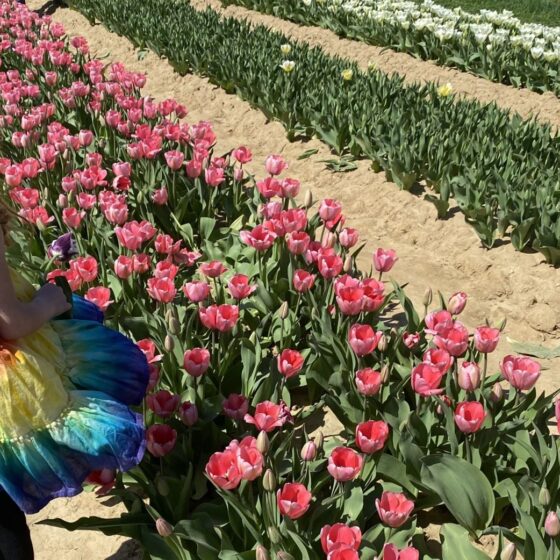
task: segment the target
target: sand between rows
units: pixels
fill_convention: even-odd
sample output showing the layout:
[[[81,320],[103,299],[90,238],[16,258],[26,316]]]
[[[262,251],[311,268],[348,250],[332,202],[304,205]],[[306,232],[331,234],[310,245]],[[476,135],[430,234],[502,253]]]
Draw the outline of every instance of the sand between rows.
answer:
[[[558,271],[545,264],[539,254],[521,254],[507,243],[490,251],[481,248],[477,236],[458,212],[447,220],[437,220],[434,205],[385,181],[383,175],[373,173],[366,162],[360,162],[357,171],[347,174],[332,174],[321,161],[331,157],[326,146],[315,139],[304,144],[287,142],[282,124],[266,121],[263,114],[235,96],[229,95],[198,76],[181,77],[153,53],[149,53],[140,61],[131,43],[99,26],[92,27],[84,17],[68,9],[58,9],[53,16],[56,21],[62,23],[70,34],[86,36],[95,55],[106,56],[103,62],[122,61],[129,69],[147,73],[148,82],[144,92],[158,99],[172,97],[189,107],[188,121],[207,120],[212,122],[218,138],[217,153],[224,153],[240,145],[248,145],[254,153],[253,171],[262,176],[264,158],[271,153],[282,153],[290,163],[289,175],[302,180],[302,192],[311,188],[316,198],[333,197],[342,202],[349,226],[356,227],[367,245],[360,265],[369,270],[371,252],[379,246],[396,248],[400,258],[393,275],[398,282],[409,282],[408,292],[418,305],[427,286],[442,290],[447,295],[460,289],[471,296],[464,315],[464,322],[472,327],[482,323],[487,316],[495,325],[508,316],[507,336],[518,339],[554,345],[558,338],[557,327],[560,323],[560,279]],[[106,550],[116,551],[124,541],[95,534],[71,533],[49,528],[33,528],[39,560],[51,560],[55,540],[58,560],[95,560],[136,558],[128,547],[111,557]],[[542,362],[547,369],[541,378],[540,388],[548,390],[558,387],[557,375],[560,370],[560,360]],[[84,497],[71,502],[73,511],[100,513],[104,508]],[[67,501],[56,501],[43,516],[67,516]],[[310,148],[318,149],[318,153],[307,160],[297,161],[297,157]],[[510,350],[505,339],[492,363]],[[30,0],[30,8],[39,8],[43,1]],[[94,545],[98,539],[104,544],[98,549]]]
[[[238,6],[223,7],[220,0],[191,0],[190,4],[199,9],[210,7],[225,15],[247,20],[254,24],[263,24],[296,40],[320,47],[329,54],[352,60],[365,70],[370,63],[386,74],[398,74],[404,77],[406,83],[436,82],[442,84],[451,83],[455,92],[463,97],[486,103],[494,102],[503,109],[519,113],[524,118],[536,117],[539,121],[550,123],[556,127],[560,127],[560,99],[550,92],[541,95],[524,88],[519,89],[506,85],[493,82],[466,72],[438,65],[433,62],[419,59],[407,54],[353,40],[340,38],[332,31],[318,27],[300,25],[272,16]]]

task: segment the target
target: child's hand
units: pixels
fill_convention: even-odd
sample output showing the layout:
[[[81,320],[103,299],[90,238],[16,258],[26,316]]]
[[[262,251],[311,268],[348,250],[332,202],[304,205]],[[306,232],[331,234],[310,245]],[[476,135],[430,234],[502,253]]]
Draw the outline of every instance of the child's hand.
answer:
[[[51,283],[47,283],[38,290],[34,298],[34,303],[41,305],[46,311],[47,315],[51,318],[57,317],[68,311],[72,308],[71,304],[67,300],[63,290],[58,286]]]

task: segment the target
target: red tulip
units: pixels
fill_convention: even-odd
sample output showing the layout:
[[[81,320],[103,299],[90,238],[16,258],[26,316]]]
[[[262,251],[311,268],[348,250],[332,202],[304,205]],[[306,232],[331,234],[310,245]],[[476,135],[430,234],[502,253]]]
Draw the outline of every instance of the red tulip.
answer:
[[[522,391],[532,389],[540,376],[541,370],[540,364],[531,358],[508,355],[504,357],[500,364],[500,368],[502,375],[516,390]]]
[[[180,404],[179,411],[179,416],[181,420],[187,427],[191,427],[197,423],[199,417],[198,414],[198,410],[195,404],[188,401],[186,401]]]
[[[100,470],[92,471],[85,480],[85,483],[101,487],[94,492],[98,495],[104,495],[108,492],[114,487],[116,478],[116,471],[112,469],[102,469]]]
[[[355,324],[349,329],[348,340],[350,345],[357,356],[361,357],[371,353],[375,350],[382,335],[381,331],[375,332],[370,325],[362,324]]]
[[[277,493],[277,502],[280,513],[285,516],[293,520],[297,519],[304,515],[309,508],[312,496],[311,494],[304,485],[297,483],[286,483]]]
[[[334,479],[340,482],[344,482],[355,479],[360,474],[363,463],[363,458],[357,452],[350,448],[346,447],[337,447],[332,452],[328,460],[328,471]]]
[[[480,429],[485,419],[486,415],[483,405],[481,403],[474,401],[462,402],[457,405],[454,416],[455,422],[460,431],[467,434],[474,433]]]
[[[288,165],[283,157],[279,155],[269,155],[265,161],[265,168],[267,172],[271,175],[279,175],[284,170],[288,167]]]
[[[202,263],[199,268],[200,272],[204,275],[211,278],[216,278],[220,276],[228,269],[219,261],[214,260],[206,263]]]
[[[475,347],[478,351],[486,354],[493,352],[496,348],[499,341],[500,333],[499,329],[483,326],[475,329],[474,334],[474,339]]]
[[[201,307],[199,309],[199,317],[202,323],[206,328],[223,332],[231,331],[235,326],[239,317],[239,308],[235,305],[226,305],[212,305],[207,308]]]
[[[406,498],[404,494],[384,491],[380,499],[376,499],[376,507],[382,522],[386,525],[393,528],[397,528],[403,525],[408,519],[414,508],[414,503]]]
[[[371,420],[357,425],[355,434],[356,444],[361,451],[367,454],[372,454],[378,452],[384,447],[389,435],[389,427],[384,421],[375,421]]]
[[[150,278],[147,282],[147,291],[151,298],[162,303],[169,303],[173,301],[176,295],[176,288],[172,279],[166,278]]]
[[[152,412],[161,417],[165,418],[170,416],[174,413],[178,406],[180,401],[180,397],[166,390],[161,390],[156,393],[147,396],[146,401],[148,406]]]
[[[441,381],[444,374],[437,367],[425,362],[423,362],[414,367],[411,376],[411,384],[414,391],[423,396],[437,395],[443,393],[444,388],[440,388]]]
[[[391,249],[386,249],[378,248],[373,255],[373,260],[375,269],[379,272],[387,272],[391,270],[398,259],[395,251]]]
[[[185,284],[182,289],[185,295],[190,301],[194,303],[198,303],[203,301],[207,298],[210,293],[210,285],[205,282],[199,281],[192,281]]]
[[[244,417],[245,422],[252,424],[260,431],[270,432],[276,428],[281,427],[290,419],[289,412],[286,408],[285,404],[276,404],[269,401],[264,401],[256,405],[254,416],[247,414]]]
[[[288,378],[295,376],[301,371],[304,363],[304,358],[298,351],[290,349],[285,349],[277,358],[277,364],[279,372],[285,377]]]
[[[248,400],[245,396],[234,393],[231,393],[222,403],[222,408],[225,415],[230,418],[239,421],[243,419],[247,413],[249,405]]]
[[[358,551],[362,538],[362,534],[360,528],[356,526],[350,527],[342,523],[337,523],[333,525],[325,525],[321,530],[320,539],[323,550],[326,554],[339,548],[351,548]]]
[[[210,352],[205,348],[194,348],[186,351],[184,354],[184,368],[188,374],[196,378],[202,376],[208,370],[210,363]]]
[[[382,378],[381,373],[370,368],[366,368],[356,372],[355,376],[355,380],[358,391],[365,396],[372,396],[378,393],[382,383]]]
[[[298,293],[303,293],[309,290],[313,287],[315,280],[315,275],[301,269],[297,269],[294,273],[293,278],[293,282],[294,288]]]
[[[399,551],[394,544],[388,543],[384,545],[383,552],[383,560],[419,560],[419,552],[416,548],[412,547],[408,547]]]
[[[155,424],[147,428],[146,432],[147,450],[155,457],[163,457],[172,451],[175,446],[177,437],[177,432],[168,425],[160,424]]]
[[[236,488],[242,480],[238,465],[237,454],[234,450],[225,450],[227,451],[214,453],[210,458],[205,469],[206,473],[210,479],[215,485],[224,490],[231,490]]]
[[[256,291],[257,287],[249,283],[249,278],[242,274],[237,274],[232,277],[228,283],[228,288],[230,293],[233,298],[239,301],[249,296]]]

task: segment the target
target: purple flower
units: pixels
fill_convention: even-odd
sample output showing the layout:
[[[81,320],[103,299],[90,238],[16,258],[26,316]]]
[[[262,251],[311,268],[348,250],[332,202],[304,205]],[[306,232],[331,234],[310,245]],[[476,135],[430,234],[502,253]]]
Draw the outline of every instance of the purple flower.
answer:
[[[49,258],[57,258],[65,261],[78,254],[77,246],[72,234],[73,233],[66,233],[51,243],[48,249]]]

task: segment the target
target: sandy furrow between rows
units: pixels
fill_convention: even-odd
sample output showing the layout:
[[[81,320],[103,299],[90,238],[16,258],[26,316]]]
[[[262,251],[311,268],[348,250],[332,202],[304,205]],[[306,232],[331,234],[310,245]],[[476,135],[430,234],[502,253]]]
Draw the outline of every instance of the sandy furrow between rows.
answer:
[[[552,123],[555,127],[560,127],[560,99],[550,92],[541,95],[526,89],[519,89],[490,81],[462,71],[440,66],[433,62],[421,60],[407,54],[367,44],[359,41],[339,38],[335,33],[319,27],[299,25],[279,18],[236,6],[223,7],[220,0],[190,0],[191,4],[200,9],[210,7],[226,15],[246,20],[254,24],[263,24],[288,36],[292,39],[320,47],[327,53],[356,61],[361,68],[366,69],[370,63],[386,74],[396,73],[404,77],[407,83],[424,82],[451,83],[455,92],[464,97],[487,103],[495,102],[501,108],[515,112],[526,118],[535,117],[540,121]]]
[[[148,83],[145,92],[159,99],[173,97],[188,106],[190,121],[205,120],[211,121],[218,136],[218,152],[225,152],[239,145],[248,145],[254,153],[253,171],[261,174],[264,158],[271,153],[282,153],[290,162],[289,174],[302,180],[303,190],[311,189],[316,197],[335,197],[343,203],[349,225],[358,228],[367,245],[361,265],[369,269],[371,251],[378,246],[395,248],[401,256],[393,275],[399,282],[409,282],[409,292],[418,304],[426,287],[431,286],[447,294],[459,290],[465,290],[471,298],[465,313],[465,322],[474,327],[487,316],[496,324],[506,315],[509,319],[507,334],[515,339],[554,344],[560,319],[560,274],[544,263],[539,255],[519,254],[509,244],[489,251],[480,248],[477,236],[458,213],[446,221],[437,221],[435,210],[430,203],[403,191],[370,170],[366,162],[361,163],[357,171],[347,174],[332,174],[321,161],[330,157],[328,150],[321,142],[313,140],[305,144],[287,142],[283,128],[279,123],[266,121],[262,113],[234,96],[228,95],[199,76],[178,77],[169,65],[150,52],[140,60],[131,43],[99,26],[92,27],[83,16],[67,9],[58,9],[52,17],[65,26],[69,33],[86,36],[95,54],[105,57],[104,62],[121,61],[130,69],[147,73]],[[119,538],[110,538],[94,533],[68,533],[62,530],[32,525],[32,531],[37,551],[37,560],[135,560],[139,558],[133,546]],[[105,509],[89,494],[70,500],[57,500],[37,516],[31,517],[31,522],[48,517],[76,518],[82,515],[118,515],[118,510]],[[559,361],[545,363],[549,369],[542,377],[541,387],[549,390],[558,386]],[[317,148],[318,154],[306,160],[297,161],[297,157],[310,148]],[[41,8],[43,0],[29,0],[30,8]],[[500,356],[508,351],[508,343],[500,346]]]

